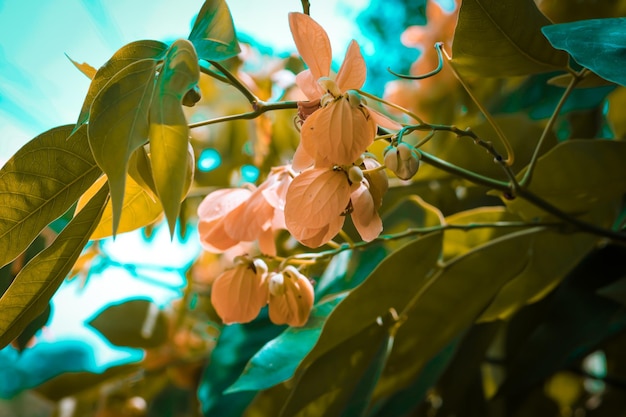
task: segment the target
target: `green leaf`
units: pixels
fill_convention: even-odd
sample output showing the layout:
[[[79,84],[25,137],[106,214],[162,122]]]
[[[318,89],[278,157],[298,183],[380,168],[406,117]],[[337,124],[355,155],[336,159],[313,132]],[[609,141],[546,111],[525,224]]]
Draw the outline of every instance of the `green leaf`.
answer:
[[[198,60],[193,46],[188,40],[176,40],[168,51],[161,71],[157,80],[156,95],[151,107],[149,136],[153,178],[170,230],[170,234],[173,236],[182,197],[186,194],[185,184],[189,177],[190,168],[193,171],[193,164],[189,166],[189,129],[182,108],[182,100],[186,92],[197,84],[199,77],[199,69]]]
[[[494,240],[450,261],[428,278],[422,282],[418,290],[412,292],[412,297],[419,296],[406,314],[406,320],[397,332],[393,350],[389,358],[387,367],[377,390],[377,395],[383,397],[409,385],[431,358],[452,340],[471,325],[503,285],[521,273],[529,261],[528,251],[534,235],[541,229],[535,228],[513,233]]]
[[[124,193],[125,197],[120,219],[117,229],[117,233],[123,233],[135,230],[153,223],[161,216],[162,212],[161,205],[157,202],[139,185],[129,176],[126,180]],[[102,239],[112,236],[113,222],[113,209],[110,199],[106,206],[100,222],[90,237],[90,240]],[[106,181],[106,176],[103,176],[94,183],[81,197],[78,202],[76,210],[78,212],[84,207],[94,194],[96,194]]]
[[[534,235],[530,250],[532,254],[524,271],[505,285],[477,321],[488,321],[500,319],[506,319],[526,304],[533,303],[544,297],[558,285],[565,277],[592,249],[599,239],[595,236],[583,233],[561,233],[547,230]]]
[[[129,176],[149,194],[154,201],[156,201],[157,193],[152,174],[151,162],[147,153],[145,147],[139,147],[131,156],[129,161],[128,172]]]
[[[453,62],[458,70],[464,74],[471,75],[505,77],[552,71],[556,69],[566,69],[568,62],[568,54],[555,50],[541,33],[541,27],[549,25],[550,21],[538,10],[533,0],[464,0],[461,6],[452,48]]]
[[[78,70],[90,79],[93,79],[95,76],[97,71],[95,68],[88,64],[84,62],[82,64],[75,61],[66,54],[65,54],[68,59]]]
[[[102,173],[93,159],[86,135],[86,128],[79,129],[71,140],[66,140],[73,130],[73,124],[52,129],[38,136],[21,148],[0,170],[0,266],[5,265],[17,257],[37,236],[48,224],[64,214]]]
[[[334,310],[329,317],[315,346],[299,366],[298,370],[303,369],[323,354],[373,323],[378,317],[385,316],[391,308],[400,313],[414,295],[437,269],[436,265],[441,252],[442,238],[442,233],[433,233],[411,241],[384,259],[362,284],[355,288]]]
[[[287,380],[292,377],[298,365],[313,347],[318,339],[326,319],[335,307],[346,295],[340,295],[315,306],[306,325],[302,327],[289,327],[276,338],[270,341],[257,352],[250,360],[241,375],[233,385],[227,389],[225,393],[249,390],[260,390],[265,389]]]
[[[151,59],[146,59],[130,64],[116,74],[106,85],[95,98],[92,106],[88,130],[89,141],[95,160],[107,176],[111,193],[111,200],[113,211],[113,223],[112,232],[115,236],[118,227],[124,198],[124,192],[129,160],[133,152],[147,142],[149,131],[149,114],[154,88],[156,61]]]
[[[140,40],[125,45],[117,51],[114,54],[96,73],[89,88],[80,113],[76,126],[79,127],[85,123],[89,118],[91,106],[95,98],[110,80],[120,71],[132,63],[145,59],[161,60],[167,50],[167,45],[161,42],[152,40]]]
[[[337,416],[358,416],[364,407],[360,404],[350,402],[353,397],[359,397],[359,384],[365,381],[371,386],[376,381],[393,342],[393,338],[390,332],[394,321],[387,313],[381,323],[372,322],[316,359],[303,373],[296,383],[280,415],[286,417],[296,416],[323,415],[328,417]],[[355,398],[366,405],[370,397],[367,392],[364,397]]]
[[[221,61],[236,56],[240,51],[232,19],[229,8],[224,0],[206,0],[203,5],[194,23],[189,39],[195,47],[200,58],[209,61]]]
[[[612,200],[620,199],[626,188],[626,171],[623,164],[626,159],[626,142],[600,140],[571,140],[560,144],[541,157],[537,162],[529,190],[566,213],[577,215],[585,213],[597,206]],[[503,199],[509,210],[528,220],[547,215],[543,210],[520,198],[512,200]],[[526,168],[517,175],[519,180],[524,176]]]
[[[141,348],[146,349],[155,348],[165,343],[168,337],[168,327],[166,315],[152,301],[145,299],[132,299],[108,306],[95,317],[89,321],[89,325],[99,331],[108,341],[117,346]]]
[[[593,19],[547,26],[541,29],[554,48],[567,51],[578,63],[604,78],[626,87],[626,75],[623,70],[626,63],[626,17],[619,18]]]
[[[108,187],[103,187],[81,212],[73,219],[67,225],[50,246],[33,258],[19,273],[10,287],[0,299],[0,347],[4,347],[19,335],[25,327],[44,311],[49,301],[63,281],[79,256],[101,216],[108,198]]]

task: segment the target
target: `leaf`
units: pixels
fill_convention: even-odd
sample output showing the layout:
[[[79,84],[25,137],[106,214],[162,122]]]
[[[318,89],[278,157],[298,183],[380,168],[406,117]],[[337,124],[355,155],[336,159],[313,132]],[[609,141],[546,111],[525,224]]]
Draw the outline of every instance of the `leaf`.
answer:
[[[567,51],[579,64],[606,79],[626,87],[626,75],[623,70],[626,63],[626,17],[618,18],[592,19],[547,26],[542,29],[543,33],[555,48]]]
[[[185,93],[196,85],[199,79],[199,69],[198,60],[193,46],[188,40],[176,40],[168,51],[161,71],[157,80],[156,93],[151,109],[151,118],[149,131],[152,172],[156,188],[168,222],[171,236],[173,236],[177,217],[179,212],[181,198],[185,193],[185,183],[189,176],[189,171],[193,172],[193,163],[189,167],[189,129],[182,108],[182,100]]]
[[[610,85],[614,85],[612,83],[602,78],[594,73],[591,72],[576,84],[575,88],[592,88]],[[557,86],[565,88],[569,85],[574,77],[572,74],[567,73],[550,78],[547,82],[550,85]]]
[[[240,51],[236,36],[232,18],[229,8],[224,0],[205,0],[205,1],[194,23],[192,30],[188,39],[192,42],[197,51],[198,56],[202,59],[209,61],[221,61],[236,56]]]
[[[467,75],[492,76],[499,77],[525,75],[567,68],[568,54],[555,50],[541,34],[541,28],[551,23],[538,9],[533,0],[464,0],[461,5],[458,22],[453,41],[453,63],[460,72]]]
[[[96,73],[89,88],[80,113],[76,126],[79,127],[85,123],[89,118],[91,106],[95,98],[107,83],[120,71],[132,63],[145,59],[150,59],[159,60],[163,58],[167,49],[167,45],[159,41],[147,40],[140,40],[125,45],[117,51],[114,54]]]
[[[390,329],[394,322],[388,314],[381,323],[373,322],[358,332],[323,354],[318,358],[306,369],[298,380],[281,412],[280,417],[323,415],[328,417],[337,416],[359,416],[364,406],[350,402],[352,397],[367,404],[371,391],[364,396],[357,395],[360,383],[366,382],[370,385],[377,380],[378,376],[393,342],[393,337],[390,333]],[[373,375],[367,375],[370,369]]]
[[[44,311],[49,301],[63,281],[79,256],[89,237],[96,226],[101,216],[108,197],[108,187],[103,187],[77,216],[68,223],[51,245],[36,256],[21,270],[10,287],[0,299],[0,347],[4,347],[19,335],[28,324]]]
[[[72,131],[73,125],[66,125],[44,132],[22,147],[0,170],[0,266],[5,265],[17,257],[37,236],[48,224],[64,214],[102,173],[93,159],[86,137],[86,128],[79,129],[74,135],[74,139],[70,141],[66,140]]]
[[[460,257],[453,259],[422,283],[418,290],[412,292],[413,297],[418,296],[406,314],[407,318],[397,332],[393,350],[389,358],[387,367],[377,389],[377,397],[383,397],[409,385],[414,378],[419,374],[426,363],[463,331],[471,325],[503,285],[521,273],[527,265],[530,255],[528,251],[533,237],[541,228],[533,228],[507,235],[489,242]]]
[[[95,98],[91,108],[91,113],[88,129],[89,142],[95,160],[107,176],[111,193],[111,200],[113,211],[112,234],[115,236],[119,223],[124,197],[124,191],[129,159],[133,152],[147,142],[149,131],[149,112],[154,90],[154,83],[156,67],[156,60],[146,59],[132,63],[116,74],[106,85]]]
[[[385,316],[391,308],[400,313],[406,306],[409,301],[424,283],[437,269],[436,263],[441,253],[442,233],[433,233],[409,242],[384,259],[362,284],[355,288],[334,310],[329,317],[315,346],[298,367],[298,372],[323,354],[373,323],[379,316]]]
[[[38,331],[48,323],[50,317],[51,311],[50,302],[47,306],[42,313],[37,316],[34,320],[27,324],[23,331],[19,335],[11,344],[20,352],[26,348]]]
[[[89,325],[98,330],[112,345],[147,349],[159,347],[167,341],[168,335],[168,327],[166,315],[152,301],[145,299],[130,299],[117,304],[109,305],[94,318],[89,321]]]
[[[147,192],[154,201],[156,201],[157,193],[152,174],[151,162],[147,153],[145,147],[140,147],[134,151],[129,160],[128,173],[131,178]]]
[[[86,76],[90,79],[93,79],[95,76],[97,71],[95,68],[88,64],[84,62],[82,64],[75,61],[66,54],[65,53],[66,56],[75,67]]]
[[[162,215],[162,209],[160,204],[152,199],[150,195],[129,176],[125,182],[124,199],[124,203],[122,207],[120,219],[117,229],[117,234],[123,233],[135,230],[153,223]],[[113,220],[113,212],[111,200],[106,206],[100,222],[90,237],[90,240],[102,239],[112,236]],[[103,176],[94,183],[80,198],[76,209],[77,213],[84,207],[91,198],[103,185],[106,181],[106,176]]]
[[[247,390],[262,390],[283,382],[292,377],[298,365],[313,347],[318,339],[326,319],[335,307],[345,296],[345,294],[330,299],[317,305],[312,309],[310,317],[305,326],[301,327],[289,327],[277,337],[268,342],[252,357],[235,383],[224,392],[228,393]]]
[[[608,101],[609,107],[607,116],[607,120],[616,139],[626,139],[626,117],[623,116],[623,108],[626,108],[626,88],[620,87],[608,96]]]
[[[626,171],[623,166],[626,155],[626,143],[608,140],[571,140],[561,143],[539,159],[534,170],[533,179],[527,189],[567,214],[583,214],[597,206],[612,200],[619,199],[626,190]],[[509,210],[527,220],[545,216],[547,212],[520,198],[512,200],[503,199]],[[516,178],[521,179],[526,171],[524,168]]]

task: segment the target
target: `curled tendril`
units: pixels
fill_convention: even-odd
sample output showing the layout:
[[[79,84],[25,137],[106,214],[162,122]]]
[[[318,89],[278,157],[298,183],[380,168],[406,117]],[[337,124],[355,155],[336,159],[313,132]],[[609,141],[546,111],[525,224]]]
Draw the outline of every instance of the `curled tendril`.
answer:
[[[442,52],[443,42],[437,42],[434,46],[437,51],[438,57],[438,64],[437,68],[425,74],[416,76],[400,74],[395,72],[388,67],[386,70],[395,76],[404,79],[415,80],[419,80],[427,78],[433,76],[437,74],[442,70],[443,66],[443,57]]]

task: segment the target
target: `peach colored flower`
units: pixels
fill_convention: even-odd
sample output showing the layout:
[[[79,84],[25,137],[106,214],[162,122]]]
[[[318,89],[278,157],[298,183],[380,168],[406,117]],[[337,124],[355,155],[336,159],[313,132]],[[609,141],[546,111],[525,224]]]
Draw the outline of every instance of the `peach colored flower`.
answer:
[[[303,326],[307,322],[314,300],[314,290],[310,281],[296,269],[292,266],[287,266],[284,270],[279,273],[270,274],[269,281],[269,316],[271,321],[276,324],[288,324],[292,326]]]
[[[353,166],[347,171],[343,168],[336,166],[332,167],[313,168],[305,171],[294,179],[286,195],[285,216],[286,227],[297,240],[309,247],[318,247],[330,241],[342,229],[346,214],[351,214],[354,224],[362,238],[367,241],[371,241],[379,235],[382,230],[382,223],[377,211],[382,200],[382,195],[386,190],[386,185],[383,191],[379,175],[372,183],[376,185],[377,189],[371,190],[370,181],[363,175],[360,167]]]
[[[216,311],[225,324],[238,323],[246,323],[257,317],[261,309],[267,304],[268,298],[267,266],[261,259],[252,260],[240,258],[237,265],[233,268],[222,273],[213,283],[211,293],[211,301]]]
[[[308,15],[293,12],[289,14],[290,27],[297,49],[308,68],[297,75],[296,82],[308,99],[315,103],[319,100],[321,108],[312,112],[310,108],[304,108],[300,113],[304,121],[301,132],[301,142],[296,151],[293,161],[293,168],[300,171],[315,163],[316,166],[351,165],[375,139],[377,123],[395,128],[399,125],[371,109],[366,108],[357,93],[352,91],[362,87],[366,78],[366,66],[357,42],[353,40],[349,46],[344,60],[336,76],[331,78],[330,70],[332,53],[329,39],[324,29]]]
[[[285,229],[283,209],[287,190],[292,179],[288,166],[273,168],[266,180],[257,188],[247,189],[243,188],[235,189],[218,190],[208,194],[198,207],[199,222],[198,226],[201,242],[205,250],[216,253],[220,253],[237,245],[241,242],[247,242],[258,240],[261,251],[267,254],[275,255],[274,230]]]

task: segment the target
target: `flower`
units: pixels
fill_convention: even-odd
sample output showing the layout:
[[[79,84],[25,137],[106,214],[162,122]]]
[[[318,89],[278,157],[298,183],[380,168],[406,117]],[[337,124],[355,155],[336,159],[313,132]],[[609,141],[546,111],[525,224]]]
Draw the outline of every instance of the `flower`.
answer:
[[[286,193],[292,178],[288,166],[281,166],[273,169],[265,181],[258,187],[218,190],[208,194],[198,207],[199,222],[198,226],[201,242],[206,251],[217,253],[223,252],[243,242],[258,240],[261,251],[267,254],[276,255],[273,231],[285,228],[283,211]]]
[[[332,53],[329,39],[324,29],[308,15],[293,12],[289,14],[290,28],[298,51],[309,69],[299,73],[296,78],[296,83],[308,98],[315,104],[319,99],[320,109],[310,112],[310,107],[301,113],[304,121],[301,130],[301,141],[293,158],[293,167],[297,170],[305,169],[315,163],[316,166],[351,165],[375,139],[377,123],[397,129],[399,125],[371,109],[365,107],[363,101],[354,90],[360,89],[366,80],[366,66],[357,42],[353,40],[349,46],[344,60],[336,76],[331,78],[330,70]]]
[[[244,258],[240,258],[237,265],[233,268],[222,273],[213,283],[211,293],[211,303],[225,324],[238,323],[246,323],[257,317],[261,309],[267,304],[268,296],[267,273],[267,266],[260,258],[253,261]]]
[[[396,174],[397,177],[403,180],[409,180],[415,175],[419,167],[419,155],[412,146],[411,146],[403,142],[397,145],[396,147],[390,146],[385,150],[384,161],[387,168]]]
[[[307,322],[314,300],[314,290],[310,281],[296,269],[292,266],[287,266],[281,273],[271,274],[269,280],[269,312],[270,320],[276,324],[288,324],[292,326],[303,326]]]
[[[347,170],[339,166],[314,168],[305,171],[295,178],[287,191],[285,209],[285,223],[288,230],[299,242],[310,247],[318,247],[330,241],[343,227],[346,215],[351,214],[354,225],[363,239],[370,242],[382,232],[382,222],[377,211],[382,201],[382,197],[387,187],[386,176],[382,170],[376,175],[364,175],[360,166],[354,165]],[[363,167],[369,166],[374,167],[381,165],[367,157],[363,162]]]

